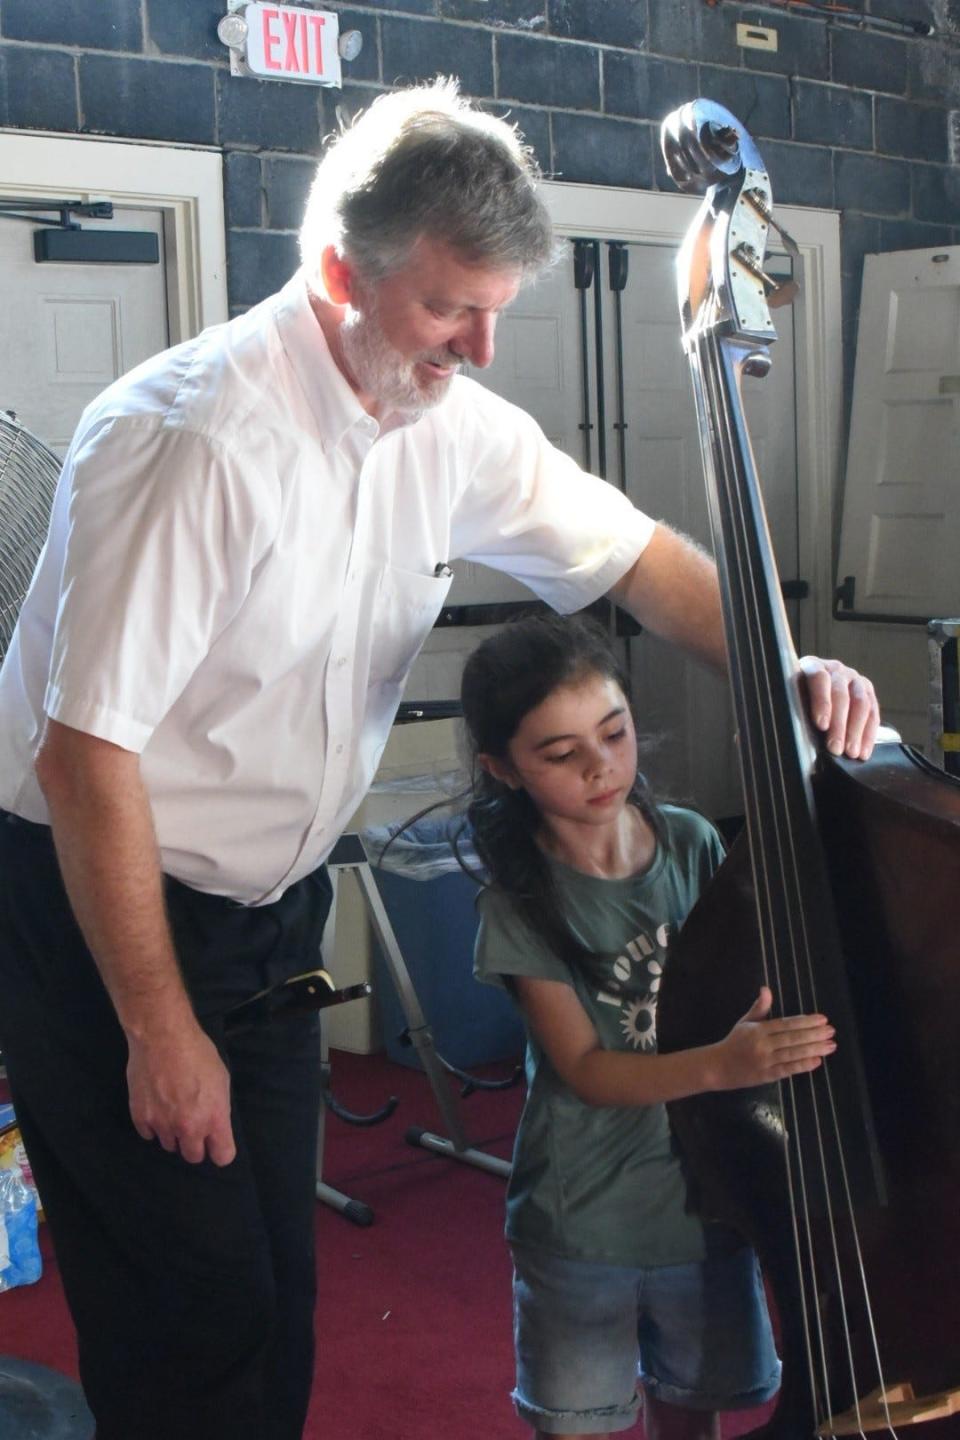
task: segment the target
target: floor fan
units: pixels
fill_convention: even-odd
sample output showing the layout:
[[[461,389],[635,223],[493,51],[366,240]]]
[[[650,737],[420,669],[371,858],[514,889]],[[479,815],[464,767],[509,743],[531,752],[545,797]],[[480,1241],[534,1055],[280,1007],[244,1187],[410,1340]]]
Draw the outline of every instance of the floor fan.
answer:
[[[18,422],[12,412],[0,412],[0,661],[5,656],[46,535],[48,520],[60,468],[59,458]],[[91,1440],[94,1423],[78,1385],[52,1369],[0,1354],[0,1435],[6,1440]]]
[[[17,421],[12,412],[0,412],[0,661],[5,655],[46,534],[50,510],[60,469],[59,458]]]

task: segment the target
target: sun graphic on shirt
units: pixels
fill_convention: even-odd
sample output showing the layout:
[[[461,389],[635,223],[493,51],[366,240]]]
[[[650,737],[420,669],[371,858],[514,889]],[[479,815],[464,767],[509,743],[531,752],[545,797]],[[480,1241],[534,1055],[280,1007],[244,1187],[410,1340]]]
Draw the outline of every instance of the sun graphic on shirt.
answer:
[[[651,995],[644,999],[631,1002],[623,1008],[620,1018],[621,1029],[628,1044],[635,1050],[652,1051],[656,1049],[656,998]]]
[[[646,961],[646,979],[648,988],[646,996],[623,1005],[620,1018],[621,1029],[627,1042],[633,1049],[651,1052],[656,1050],[656,1016],[657,994],[661,983],[663,967],[659,961],[651,958]]]

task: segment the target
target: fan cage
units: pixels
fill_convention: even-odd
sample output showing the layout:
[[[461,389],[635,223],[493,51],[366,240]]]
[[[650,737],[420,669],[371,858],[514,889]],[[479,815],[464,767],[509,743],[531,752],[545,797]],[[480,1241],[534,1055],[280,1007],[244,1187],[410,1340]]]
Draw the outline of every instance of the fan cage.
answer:
[[[29,588],[46,536],[50,512],[61,466],[59,458],[8,412],[0,412],[0,661],[9,646],[21,607]]]

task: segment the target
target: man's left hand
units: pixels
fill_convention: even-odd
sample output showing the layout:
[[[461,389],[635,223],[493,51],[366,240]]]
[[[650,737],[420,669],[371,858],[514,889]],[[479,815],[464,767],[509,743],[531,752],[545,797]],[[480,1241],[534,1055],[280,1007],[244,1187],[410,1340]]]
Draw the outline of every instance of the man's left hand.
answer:
[[[877,698],[871,681],[840,661],[807,656],[799,661],[804,681],[809,713],[814,724],[827,735],[827,748],[834,755],[844,755],[852,759],[868,759],[872,752],[880,719]]]

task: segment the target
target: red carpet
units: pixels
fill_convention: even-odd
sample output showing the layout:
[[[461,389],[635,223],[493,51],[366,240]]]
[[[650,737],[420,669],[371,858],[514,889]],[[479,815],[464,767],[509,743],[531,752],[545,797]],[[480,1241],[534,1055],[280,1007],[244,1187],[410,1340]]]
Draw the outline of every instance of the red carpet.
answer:
[[[374,1209],[374,1225],[362,1229],[325,1206],[317,1205],[320,1295],[317,1315],[318,1367],[305,1440],[427,1440],[434,1435],[465,1440],[516,1440],[528,1431],[514,1416],[509,1398],[512,1373],[509,1264],[502,1236],[504,1182],[500,1178],[408,1145],[403,1136],[412,1125],[436,1130],[440,1123],[426,1077],[385,1059],[336,1053],[332,1062],[335,1097],[354,1112],[370,1113],[394,1093],[401,1102],[391,1118],[371,1128],[352,1127],[330,1114],[326,1122],[324,1179]],[[37,1285],[0,1293],[0,1352],[77,1375],[73,1334],[45,1227],[41,1226],[45,1273]],[[508,1158],[522,1099],[521,1086],[502,1092],[475,1092],[462,1103],[462,1117],[471,1143]],[[492,1077],[508,1074],[509,1065],[484,1070]]]
[[[334,1094],[354,1111],[373,1110],[392,1092],[401,1098],[396,1113],[382,1125],[362,1130],[328,1116],[324,1179],[374,1208],[374,1225],[360,1229],[324,1206],[319,1217],[320,1289],[317,1322],[319,1362],[306,1440],[416,1440],[442,1436],[465,1440],[509,1440],[529,1432],[514,1416],[509,1397],[512,1374],[510,1268],[502,1236],[504,1180],[407,1144],[403,1137],[408,1127],[439,1128],[439,1118],[425,1077],[379,1057],[336,1056],[333,1062]],[[504,1092],[476,1092],[462,1103],[462,1116],[471,1144],[508,1158],[522,1099],[521,1086]],[[509,1073],[503,1065],[485,1073]]]
[[[375,1210],[374,1225],[361,1229],[327,1207],[318,1205],[320,1296],[317,1315],[318,1367],[305,1440],[520,1440],[531,1433],[515,1416],[508,1396],[512,1382],[511,1312],[508,1258],[502,1236],[504,1183],[500,1178],[408,1145],[403,1138],[408,1127],[437,1128],[439,1121],[426,1078],[381,1056],[337,1054],[332,1058],[336,1099],[355,1112],[369,1113],[394,1093],[401,1101],[392,1118],[372,1128],[357,1128],[328,1115],[324,1179]],[[55,1263],[42,1226],[45,1274],[37,1285],[0,1293],[0,1352],[76,1375],[76,1353]],[[522,1100],[521,1086],[502,1092],[476,1092],[460,1103],[471,1144],[507,1157]],[[730,1416],[729,1437],[756,1423]],[[487,1075],[508,1074],[509,1066],[486,1068]]]

